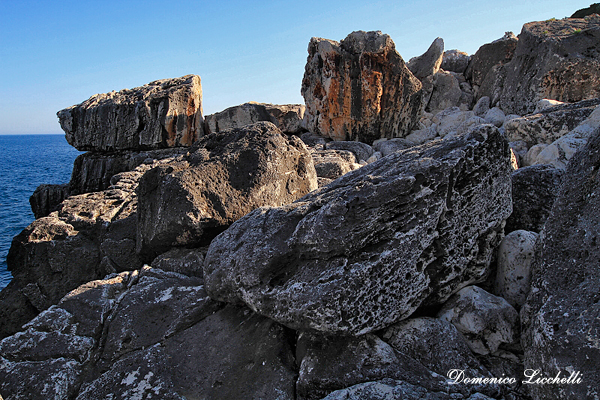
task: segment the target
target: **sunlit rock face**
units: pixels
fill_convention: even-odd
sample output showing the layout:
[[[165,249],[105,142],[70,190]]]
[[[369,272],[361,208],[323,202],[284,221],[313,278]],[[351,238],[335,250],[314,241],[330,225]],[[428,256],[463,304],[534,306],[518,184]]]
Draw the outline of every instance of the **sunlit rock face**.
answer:
[[[307,62],[301,91],[306,103],[305,121],[308,131],[337,140],[357,140],[371,144],[375,139],[407,136],[418,121],[418,117],[421,104],[421,83],[408,69],[390,37],[378,31],[374,32],[357,31],[350,34],[341,42],[319,38],[312,38],[309,44]]]
[[[67,141],[80,151],[143,150],[184,146],[189,146],[199,137],[203,135],[202,92],[200,77],[196,75],[188,75],[180,78],[157,80],[140,87],[102,94],[97,94],[80,104],[69,107],[57,113],[62,128],[65,132]]]

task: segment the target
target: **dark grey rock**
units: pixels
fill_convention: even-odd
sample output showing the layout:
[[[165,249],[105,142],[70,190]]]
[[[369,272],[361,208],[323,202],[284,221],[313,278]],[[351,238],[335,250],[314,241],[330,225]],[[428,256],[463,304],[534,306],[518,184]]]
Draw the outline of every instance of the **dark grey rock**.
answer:
[[[319,150],[311,153],[317,177],[329,179],[333,180],[353,170],[357,169],[360,165],[356,163],[356,157],[352,152],[345,150]]]
[[[310,154],[301,140],[294,136],[284,136],[271,122],[260,122],[242,128],[210,134],[199,140],[182,161],[156,167],[144,174],[137,189],[138,201],[137,224],[137,250],[143,258],[149,261],[159,254],[175,246],[206,245],[216,235],[227,228],[230,224],[255,208],[262,206],[278,206],[290,203],[317,187],[317,178]]]
[[[358,162],[362,160],[366,161],[374,153],[374,149],[369,145],[365,143],[352,141],[334,141],[327,143],[326,150],[344,150],[351,151],[356,157],[356,161],[353,162]]]
[[[458,79],[450,72],[441,71],[433,74],[432,90],[431,95],[426,102],[425,110],[428,111],[433,112],[446,109],[451,107],[455,107],[459,105],[461,100],[462,92]],[[424,82],[424,89],[426,84]]]
[[[178,248],[172,249],[158,256],[152,261],[151,266],[165,271],[175,272],[190,276],[202,277],[202,267],[207,248],[205,247],[198,249],[192,249]]]
[[[600,396],[600,364],[596,361],[600,360],[600,332],[598,322],[600,318],[600,297],[598,261],[600,257],[600,184],[598,170],[600,163],[600,133],[598,129],[585,146],[571,159],[557,198],[539,238],[532,264],[533,275],[532,288],[521,314],[523,347],[525,352],[525,368],[540,370],[538,377],[554,377],[560,372],[561,377],[567,378],[573,373],[580,372],[581,384],[530,385],[533,399],[558,399],[591,398]]]
[[[443,39],[438,37],[433,42],[425,53],[417,57],[411,58],[407,64],[406,64],[408,68],[417,78],[421,80],[426,77],[433,75],[439,71],[441,65],[444,52],[444,43]]]
[[[200,77],[196,75],[189,75],[179,78],[159,80],[140,87],[96,95],[82,103],[62,110],[57,113],[62,128],[66,134],[66,140],[74,147],[82,151],[144,150],[171,147],[190,146],[195,140],[203,135],[202,94]]]
[[[44,217],[56,210],[58,206],[69,194],[69,184],[42,184],[36,188],[36,189],[29,199],[32,211],[36,219]]]
[[[456,50],[448,50],[443,53],[443,57],[441,66],[441,70],[463,74],[466,70],[469,64],[471,57],[466,53],[462,51]]]
[[[395,152],[409,148],[415,145],[414,144],[405,139],[401,138],[397,138],[393,139],[385,140],[379,142],[374,145],[374,149],[382,155],[380,156],[386,156]]]
[[[507,32],[501,39],[482,45],[471,58],[470,63],[465,73],[468,79],[475,85],[481,85],[489,71],[498,64],[503,64],[509,62],[512,58],[519,39],[511,32]]]
[[[558,193],[564,175],[564,171],[549,165],[536,165],[527,167],[520,168],[512,173],[511,178],[512,182],[513,202],[513,212],[507,220],[505,230],[508,233],[517,230],[524,230],[536,232],[541,231],[550,213],[550,211]]]
[[[434,142],[390,155],[353,172],[287,206],[257,209],[238,221],[212,241],[204,263],[204,277],[209,295],[218,300],[247,304],[254,310],[295,329],[308,329],[357,335],[386,327],[408,316],[420,305],[439,304],[465,284],[485,280],[493,251],[501,239],[502,224],[511,211],[508,144],[494,127],[485,125],[462,137]]]

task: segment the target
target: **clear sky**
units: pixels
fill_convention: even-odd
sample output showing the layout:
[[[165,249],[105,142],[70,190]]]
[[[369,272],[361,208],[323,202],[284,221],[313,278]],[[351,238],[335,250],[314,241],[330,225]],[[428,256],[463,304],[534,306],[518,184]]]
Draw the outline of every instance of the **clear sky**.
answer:
[[[119,0],[85,1],[60,1],[0,0],[0,134],[62,133],[56,117],[57,111],[85,100],[94,94],[139,86],[154,80],[196,74],[202,77],[204,115],[249,101],[276,103],[303,103],[300,91],[309,40],[314,36],[340,41],[354,30],[379,30],[390,35],[405,61],[424,52],[437,36],[444,38],[446,49],[459,49],[473,55],[479,46],[502,37],[506,30],[518,34],[525,22],[567,17],[577,10],[588,6],[590,1],[539,0],[451,1],[311,1],[137,1]]]

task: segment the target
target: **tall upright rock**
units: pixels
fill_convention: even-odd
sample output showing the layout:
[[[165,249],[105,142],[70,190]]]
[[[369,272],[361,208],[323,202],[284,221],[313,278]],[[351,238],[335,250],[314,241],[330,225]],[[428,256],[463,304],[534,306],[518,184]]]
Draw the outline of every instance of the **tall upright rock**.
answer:
[[[311,38],[308,49],[308,57],[301,89],[306,105],[305,119],[308,131],[337,140],[357,140],[371,144],[375,140],[382,138],[405,137],[418,122],[418,117],[421,106],[421,83],[408,69],[390,37],[378,31],[367,32],[357,31],[347,36],[341,43],[321,38]]]
[[[87,151],[145,150],[172,147],[189,146],[199,137],[203,135],[202,92],[200,77],[196,75],[188,75],[180,78],[157,80],[140,87],[102,94],[97,94],[82,103],[62,110],[57,113],[62,128],[65,132],[67,141],[78,150]]]

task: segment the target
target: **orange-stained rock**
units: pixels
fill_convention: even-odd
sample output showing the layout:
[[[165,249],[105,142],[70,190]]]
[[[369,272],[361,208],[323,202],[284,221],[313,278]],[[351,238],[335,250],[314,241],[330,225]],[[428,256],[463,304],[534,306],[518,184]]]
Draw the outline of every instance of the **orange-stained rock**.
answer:
[[[307,62],[301,91],[306,103],[305,119],[307,130],[337,140],[357,140],[368,143],[380,138],[405,137],[417,123],[422,99],[421,92],[421,83],[408,69],[390,37],[378,31],[374,32],[357,31],[350,34],[340,43],[328,39],[312,38],[309,44]]]

